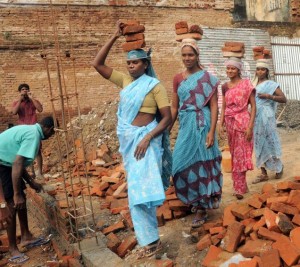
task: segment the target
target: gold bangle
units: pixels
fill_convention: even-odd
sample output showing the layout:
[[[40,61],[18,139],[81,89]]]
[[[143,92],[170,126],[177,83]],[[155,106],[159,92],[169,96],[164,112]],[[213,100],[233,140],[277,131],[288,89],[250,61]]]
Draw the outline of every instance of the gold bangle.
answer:
[[[153,133],[152,135],[150,131],[149,133],[147,134],[151,136],[151,139],[154,139]]]

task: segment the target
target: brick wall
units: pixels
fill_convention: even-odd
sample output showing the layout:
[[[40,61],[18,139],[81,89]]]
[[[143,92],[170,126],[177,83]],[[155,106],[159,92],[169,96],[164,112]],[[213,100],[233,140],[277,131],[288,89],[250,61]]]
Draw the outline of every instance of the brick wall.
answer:
[[[103,1],[95,0],[73,0],[71,5],[86,5],[91,6],[95,5],[97,6],[101,5],[112,6],[146,6],[169,7],[182,7],[203,8],[228,9],[233,8],[234,4],[234,0],[192,0],[188,1],[182,0],[101,0]],[[30,1],[18,0],[0,0],[0,3],[19,4],[25,5],[29,5],[29,2]],[[30,5],[42,5],[47,4],[48,6],[49,1],[47,0],[31,0]],[[71,1],[65,0],[52,0],[52,5],[66,5]]]
[[[146,27],[146,38],[147,48],[153,47],[153,64],[159,77],[167,89],[171,92],[173,75],[182,69],[179,51],[179,44],[175,42],[174,24],[179,20],[186,20],[190,23],[214,27],[231,26],[231,16],[229,11],[209,9],[152,7],[122,7],[100,6],[71,6],[68,14],[67,6],[55,6],[52,13],[50,7],[37,5],[7,5],[0,9],[1,24],[0,39],[0,131],[4,130],[8,123],[15,123],[16,116],[10,116],[11,103],[18,95],[17,87],[21,83],[28,83],[31,87],[31,92],[44,104],[44,112],[48,113],[52,111],[49,91],[49,87],[45,63],[41,56],[41,52],[47,54],[51,83],[54,96],[58,96],[58,87],[55,40],[53,33],[53,25],[57,25],[62,63],[63,78],[62,85],[70,93],[74,92],[75,85],[72,60],[65,56],[65,51],[70,50],[69,21],[72,26],[72,42],[74,46],[74,61],[80,108],[85,112],[102,104],[103,102],[117,97],[119,91],[114,85],[100,77],[90,65],[99,48],[109,37],[114,30],[117,19],[124,19],[135,18],[141,21]],[[121,50],[122,36],[115,44],[108,57],[107,64],[121,71],[126,71],[125,64],[125,56]],[[72,97],[69,100],[71,116],[77,112],[76,98]],[[58,111],[60,101],[54,101],[55,106]],[[41,36],[44,44],[44,51],[41,45]]]

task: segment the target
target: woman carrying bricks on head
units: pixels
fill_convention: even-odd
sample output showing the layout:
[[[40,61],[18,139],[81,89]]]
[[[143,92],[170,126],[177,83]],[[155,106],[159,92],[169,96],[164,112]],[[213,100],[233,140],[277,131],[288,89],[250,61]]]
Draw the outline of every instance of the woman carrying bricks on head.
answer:
[[[279,86],[279,84],[274,81],[270,80],[268,60],[264,59],[258,59],[256,65],[256,71],[254,79],[252,82],[256,89],[256,100],[257,110],[254,129],[254,144],[256,160],[256,166],[261,169],[261,173],[253,182],[253,184],[269,180],[268,179],[267,169],[276,172],[275,177],[277,179],[281,178],[283,173],[283,165],[280,159],[281,155],[281,147],[279,138],[276,127],[276,121],[275,114],[276,116],[277,103],[286,103],[286,98]]]
[[[240,59],[232,57],[225,62],[227,75],[230,81],[222,85],[223,101],[220,122],[220,133],[223,134],[223,128],[225,124],[232,161],[232,174],[234,193],[237,199],[242,199],[244,194],[248,192],[248,189],[246,179],[246,172],[253,169],[252,157],[253,145],[253,130],[256,110],[255,99],[255,90],[250,81],[246,79],[242,79],[241,76],[242,63]],[[248,105],[251,104],[251,112],[248,111]]]
[[[171,157],[170,151],[166,145],[166,139],[162,136],[168,131],[165,131],[171,121],[171,112],[166,90],[157,79],[149,57],[145,51],[141,49],[129,51],[127,55],[127,67],[129,75],[121,73],[105,65],[105,60],[110,50],[114,43],[122,34],[122,23],[118,22],[116,32],[100,50],[94,60],[93,65],[100,75],[122,88],[120,95],[120,101],[117,114],[118,118],[117,132],[120,143],[119,151],[121,152],[127,174],[129,206],[136,236],[139,244],[142,248],[139,252],[138,257],[148,257],[153,255],[162,248],[158,233],[158,225],[156,215],[156,207],[162,204],[165,200],[164,185],[162,180],[162,176],[170,177],[170,171],[169,174],[162,173],[166,168],[166,162],[171,162],[171,158],[166,158],[166,155]],[[155,120],[158,110],[161,118],[159,121]],[[161,165],[164,160],[164,167]]]
[[[217,89],[219,82],[217,78],[211,75],[203,69],[199,62],[199,50],[195,39],[182,39],[181,54],[186,70],[174,76],[173,85],[172,110],[172,118],[173,124],[179,116],[179,131],[173,153],[173,180],[176,191],[177,197],[184,203],[191,206],[196,215],[192,222],[192,227],[199,227],[208,220],[208,216],[207,209],[218,208],[221,198],[223,179],[220,166],[221,160],[221,156],[215,134],[217,119]]]

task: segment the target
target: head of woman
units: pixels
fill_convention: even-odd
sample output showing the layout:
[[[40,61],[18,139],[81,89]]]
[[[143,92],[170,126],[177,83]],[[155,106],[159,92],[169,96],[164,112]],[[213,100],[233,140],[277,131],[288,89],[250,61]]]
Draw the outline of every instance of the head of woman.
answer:
[[[187,69],[192,69],[196,67],[200,67],[199,58],[199,49],[197,45],[196,40],[192,39],[183,39],[182,41],[181,50],[181,54],[183,63]]]
[[[129,73],[135,80],[144,74],[146,74],[152,77],[156,77],[155,73],[152,66],[150,59],[150,57],[151,49],[148,53],[141,49],[137,49],[135,50],[129,51],[127,55],[127,68]]]
[[[260,80],[270,79],[269,70],[269,65],[267,60],[265,59],[258,59],[256,63],[256,77]]]
[[[242,63],[240,59],[238,58],[231,57],[225,62],[226,70],[227,77],[231,79],[238,78],[236,77],[241,77]]]

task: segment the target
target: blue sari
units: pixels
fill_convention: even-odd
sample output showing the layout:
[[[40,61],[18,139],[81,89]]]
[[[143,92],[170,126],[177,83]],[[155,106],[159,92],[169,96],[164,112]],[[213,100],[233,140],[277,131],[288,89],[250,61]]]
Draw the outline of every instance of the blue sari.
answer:
[[[128,193],[129,205],[136,235],[140,245],[144,246],[159,239],[157,226],[156,211],[156,207],[163,204],[165,197],[162,175],[163,164],[164,162],[164,169],[169,169],[166,163],[171,161],[163,159],[163,155],[170,154],[168,151],[164,151],[162,141],[162,135],[155,137],[150,143],[145,155],[141,160],[137,160],[134,156],[134,151],[141,140],[151,131],[157,126],[158,122],[155,120],[143,127],[133,126],[132,123],[139,111],[141,107],[145,97],[160,81],[144,74],[123,89],[120,93],[120,101],[117,115],[118,119],[117,133],[120,144],[119,150],[122,155],[125,169],[127,173]],[[169,178],[168,175],[164,173],[164,177]],[[166,180],[164,184],[168,185]]]
[[[257,109],[255,122],[254,133],[254,144],[256,160],[256,165],[259,169],[261,167],[265,167],[268,169],[277,173],[281,172],[282,168],[282,164],[279,159],[282,153],[281,148],[280,140],[277,132],[276,125],[276,120],[275,116],[277,107],[277,103],[270,99],[262,99],[258,97],[258,93],[264,94],[268,94],[273,95],[275,91],[279,86],[279,84],[270,80],[268,80],[263,82],[256,86],[256,105]]]
[[[211,119],[211,114],[209,106],[209,100],[217,89],[219,82],[215,77],[211,75],[206,71],[200,71],[191,75],[180,83],[177,91],[179,99],[179,131],[173,153],[173,167],[172,172],[177,195],[182,202],[203,208],[212,208],[216,206],[216,199],[220,202],[221,198],[223,179],[221,171],[221,154],[219,150],[216,135],[213,146],[208,149],[206,147],[206,138],[210,129]]]

